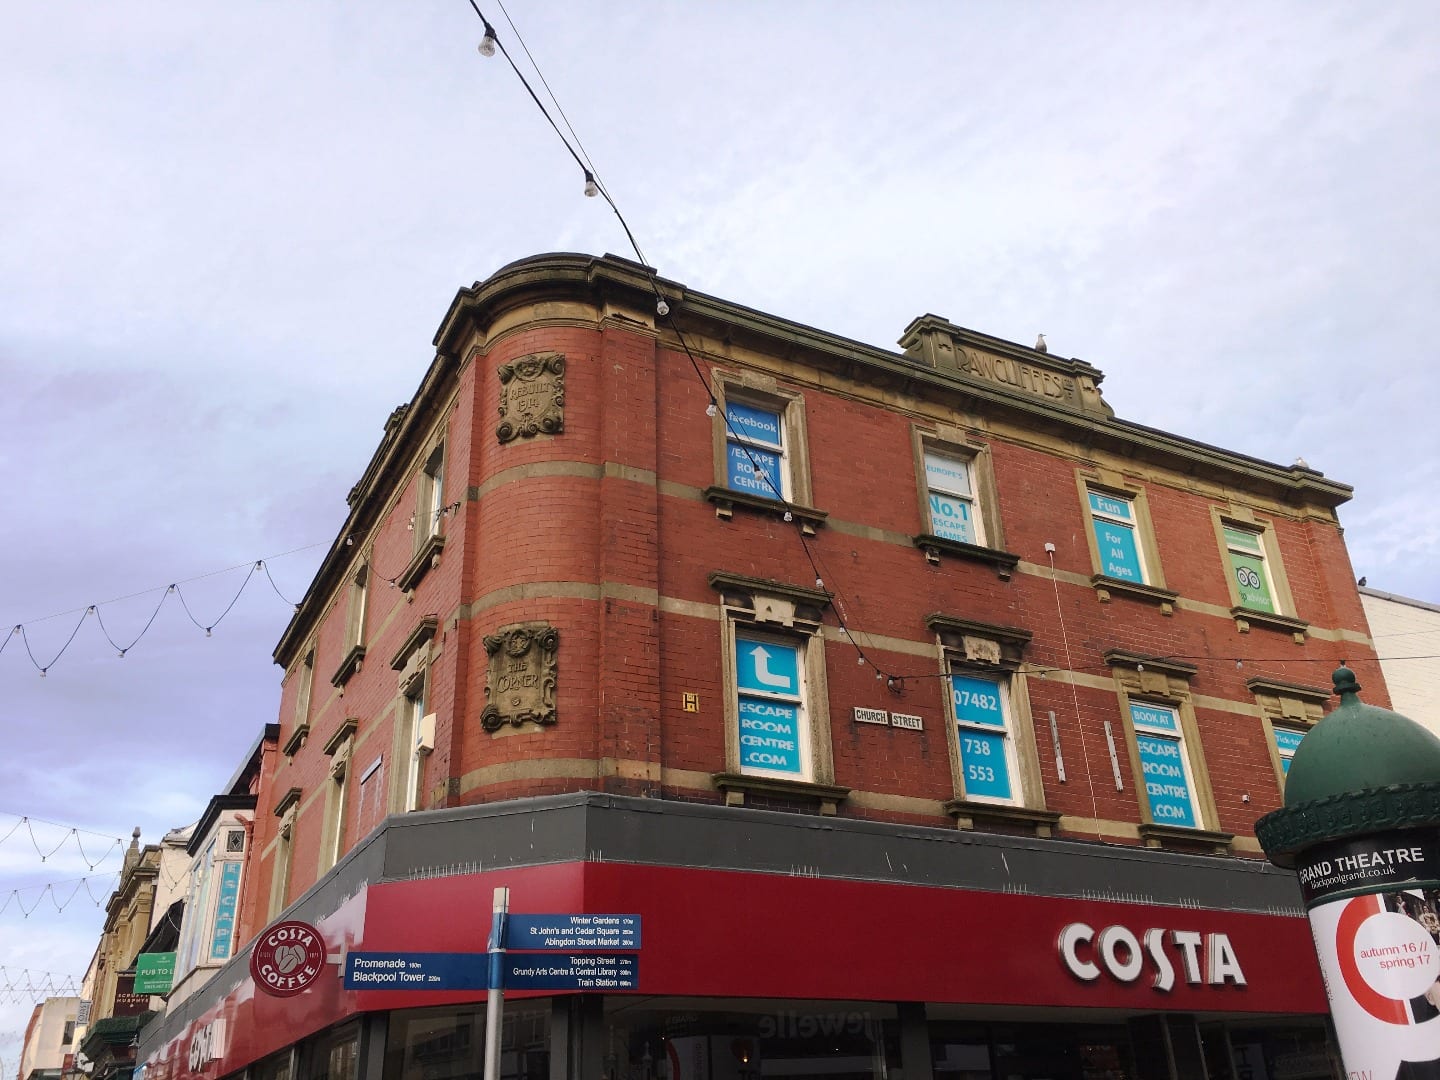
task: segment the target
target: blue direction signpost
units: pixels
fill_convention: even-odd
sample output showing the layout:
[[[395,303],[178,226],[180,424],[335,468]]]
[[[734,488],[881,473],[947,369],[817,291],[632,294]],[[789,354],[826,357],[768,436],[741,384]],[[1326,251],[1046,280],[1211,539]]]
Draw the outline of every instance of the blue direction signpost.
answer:
[[[535,914],[509,914],[505,937],[506,949],[521,950],[635,951],[641,948],[641,918],[637,915]]]
[[[344,988],[348,990],[465,990],[489,988],[487,955],[482,953],[354,952],[347,954],[344,976]]]
[[[506,990],[572,990],[605,991],[636,989],[638,977],[638,956],[626,954],[605,954],[536,953],[526,955],[508,954],[505,961],[504,984]]]

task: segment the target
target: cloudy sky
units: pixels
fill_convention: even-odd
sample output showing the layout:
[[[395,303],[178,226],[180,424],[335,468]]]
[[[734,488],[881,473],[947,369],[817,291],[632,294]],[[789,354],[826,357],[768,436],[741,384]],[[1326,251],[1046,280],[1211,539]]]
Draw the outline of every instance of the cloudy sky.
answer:
[[[196,816],[276,709],[279,677],[269,653],[342,515],[391,407],[410,399],[453,291],[520,257],[549,250],[630,253],[623,234],[502,59],[477,56],[480,26],[466,0],[96,4],[6,4],[0,19],[0,452],[8,490],[0,526],[0,626],[25,625],[0,654],[0,835],[22,815],[148,841]],[[1043,330],[1054,352],[1097,364],[1119,415],[1287,465],[1297,457],[1357,489],[1343,515],[1356,572],[1387,591],[1440,601],[1440,367],[1426,315],[1440,292],[1440,32],[1429,4],[779,3],[512,3],[509,11],[654,267],[690,287],[885,347],[921,312],[1028,344]],[[61,914],[40,886],[90,873],[78,856],[40,862],[24,829],[0,843],[0,898],[19,890],[0,923],[2,969],[83,972],[100,923],[84,894]],[[0,1059],[12,1070],[27,1008],[0,1001]],[[211,626],[259,558],[266,564],[209,639],[186,617]],[[518,59],[524,53],[494,0],[480,5]],[[160,604],[151,629],[122,660],[118,655]]]

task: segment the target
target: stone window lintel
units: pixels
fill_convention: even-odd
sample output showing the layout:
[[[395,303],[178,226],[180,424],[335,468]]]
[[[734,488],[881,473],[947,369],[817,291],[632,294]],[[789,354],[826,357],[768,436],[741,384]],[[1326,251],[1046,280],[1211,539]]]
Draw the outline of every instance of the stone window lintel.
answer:
[[[799,524],[804,535],[814,535],[817,529],[825,524],[829,513],[815,508],[787,502],[719,486],[711,486],[704,490],[703,497],[716,507],[716,516],[728,521],[737,506],[782,517],[788,511]]]
[[[939,565],[942,555],[949,555],[992,565],[1002,580],[1009,580],[1021,559],[1018,555],[998,549],[961,542],[930,534],[921,534],[912,537],[912,544],[923,552],[928,562]]]
[[[438,616],[431,615],[421,620],[408,636],[390,660],[390,664],[393,670],[400,671],[404,669],[413,654],[435,636],[438,628]]]
[[[1186,849],[1204,848],[1215,854],[1229,854],[1234,837],[1233,834],[1215,831],[1174,826],[1152,823],[1143,823],[1138,826],[1138,835],[1144,846],[1151,848],[1168,847]]]
[[[1109,603],[1114,593],[1130,598],[1156,604],[1164,615],[1173,615],[1175,602],[1180,595],[1175,591],[1159,587],[1096,574],[1091,577],[1091,583],[1101,603]]]
[[[723,772],[713,774],[712,779],[717,789],[724,793],[726,805],[743,806],[746,794],[763,795],[817,802],[821,816],[834,816],[840,803],[847,798],[851,789],[836,785]]]
[[[273,813],[278,818],[283,818],[292,807],[298,805],[303,793],[300,787],[291,787],[280,799],[275,805]]]
[[[1309,624],[1305,620],[1244,607],[1235,607],[1230,609],[1230,614],[1234,619],[1238,630],[1242,633],[1248,633],[1252,626],[1258,626],[1263,628],[1291,634],[1297,644],[1305,644]]]
[[[330,680],[335,687],[342,687],[347,683],[351,676],[361,669],[363,660],[366,654],[366,646],[357,644],[349,650]]]
[[[945,802],[944,809],[955,821],[960,830],[973,830],[978,823],[1018,826],[1038,837],[1047,837],[1051,836],[1062,815],[1057,811],[1043,810],[1020,806],[985,803],[956,798]]]
[[[325,744],[322,751],[327,756],[333,756],[340,748],[343,742],[347,739],[353,737],[358,728],[358,719],[351,717],[343,721]]]
[[[429,570],[438,563],[440,554],[445,545],[445,535],[436,532],[425,539],[406,568],[394,581],[397,586],[407,592],[413,591]]]
[[[311,729],[308,723],[298,724],[291,736],[286,742],[282,749],[282,754],[288,758],[292,758],[303,746],[307,739]]]

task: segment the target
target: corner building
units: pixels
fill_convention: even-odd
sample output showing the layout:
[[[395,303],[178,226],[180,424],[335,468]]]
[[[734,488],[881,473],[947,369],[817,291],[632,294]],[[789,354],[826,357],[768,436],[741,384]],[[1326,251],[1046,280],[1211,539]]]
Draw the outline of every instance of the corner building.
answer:
[[[1251,823],[1279,805],[1290,753],[1329,697],[1328,674],[1343,658],[1385,697],[1336,514],[1351,490],[1302,465],[1281,467],[1117,418],[1101,396],[1102,371],[924,316],[905,328],[898,351],[881,350],[686,289],[624,259],[563,254],[524,259],[456,295],[414,399],[391,414],[327,558],[274,653],[285,673],[277,768],[260,798],[237,940],[245,943],[282,915],[318,925],[332,952],[483,952],[493,889],[508,886],[512,913],[632,913],[644,924],[634,991],[507,992],[502,1075],[656,1080],[785,1076],[1093,1080],[1300,1080],[1338,1075],[1319,975],[1294,879],[1265,865]],[[269,998],[249,980],[248,950],[141,1036],[147,1080],[431,1080],[480,1074],[484,991],[344,990],[338,971],[292,999]]]

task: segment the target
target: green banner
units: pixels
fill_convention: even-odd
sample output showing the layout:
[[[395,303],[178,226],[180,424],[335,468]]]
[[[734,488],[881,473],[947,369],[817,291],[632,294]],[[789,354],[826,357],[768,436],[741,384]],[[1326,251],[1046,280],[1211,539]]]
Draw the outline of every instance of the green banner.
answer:
[[[1272,613],[1276,610],[1262,559],[1240,553],[1232,550],[1229,554],[1232,567],[1235,577],[1242,607],[1254,610]]]
[[[133,991],[138,994],[167,994],[171,989],[174,976],[176,952],[140,953],[136,961],[136,971]]]

